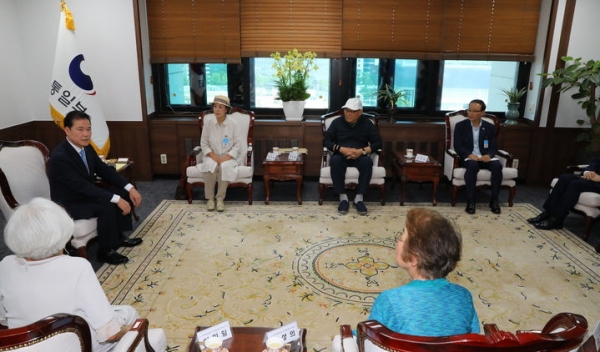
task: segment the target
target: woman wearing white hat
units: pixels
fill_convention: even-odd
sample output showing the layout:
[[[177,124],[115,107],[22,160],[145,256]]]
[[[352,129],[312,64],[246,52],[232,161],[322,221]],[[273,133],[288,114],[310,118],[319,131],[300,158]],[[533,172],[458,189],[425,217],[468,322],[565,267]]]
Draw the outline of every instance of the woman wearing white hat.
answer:
[[[201,140],[201,144],[202,152],[205,157],[201,170],[204,174],[205,185],[204,190],[207,201],[207,210],[211,211],[216,210],[220,212],[224,211],[224,200],[228,184],[236,179],[238,164],[237,160],[240,153],[240,133],[237,123],[226,116],[231,110],[230,99],[226,96],[216,95],[212,103],[214,118],[210,117],[206,118],[203,125]],[[215,185],[217,185],[217,192],[215,196]]]

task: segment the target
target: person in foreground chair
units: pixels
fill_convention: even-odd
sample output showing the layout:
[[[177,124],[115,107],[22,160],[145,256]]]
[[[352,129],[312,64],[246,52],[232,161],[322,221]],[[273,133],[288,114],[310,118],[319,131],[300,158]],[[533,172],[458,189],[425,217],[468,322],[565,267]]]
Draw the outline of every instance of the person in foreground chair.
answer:
[[[410,335],[434,337],[473,333],[480,333],[479,319],[475,310],[471,293],[464,287],[447,281],[446,277],[461,259],[462,243],[462,236],[456,225],[436,211],[425,208],[413,208],[407,213],[404,231],[396,235],[396,263],[409,274],[411,281],[404,285],[383,291],[376,299],[372,307],[368,320],[375,320],[394,332]],[[332,342],[332,352],[353,351],[354,341],[343,341],[340,335],[336,335]]]
[[[476,99],[469,102],[468,119],[460,122],[456,124],[454,134],[454,148],[460,157],[463,165],[466,169],[464,177],[467,197],[467,203],[465,211],[469,214],[475,214],[475,198],[477,175],[480,169],[488,169],[491,173],[491,197],[489,203],[491,211],[496,214],[500,214],[501,212],[498,200],[499,191],[502,183],[502,165],[499,160],[493,158],[497,152],[497,143],[494,125],[486,121],[482,120],[486,110],[486,105],[482,100]]]
[[[543,205],[544,211],[535,217],[526,220],[537,228],[545,230],[560,229],[563,227],[563,222],[569,212],[577,203],[582,192],[591,192],[600,193],[600,155],[596,155],[581,175],[566,173],[559,176],[558,180]]]
[[[42,198],[35,198],[28,203],[19,206],[5,227],[4,238],[8,247],[14,254],[5,257],[0,263],[0,323],[11,328],[25,326],[55,313],[64,313],[81,316],[91,327],[93,351],[110,351],[121,337],[127,333],[133,323],[139,316],[133,307],[125,305],[114,306],[110,304],[89,261],[83,258],[73,257],[63,254],[64,247],[71,237],[74,226],[73,220],[62,207],[50,200]]]
[[[480,332],[479,320],[474,307],[471,293],[464,287],[447,281],[446,276],[453,271],[461,258],[462,238],[460,231],[451,221],[435,211],[425,208],[413,208],[407,214],[405,227],[402,233],[396,236],[396,260],[399,266],[407,271],[412,281],[402,286],[384,291],[377,297],[372,307],[368,320],[376,320],[393,331],[406,334],[424,336],[441,336]]]
[[[98,217],[97,226],[99,250],[98,259],[102,262],[113,264],[122,264],[127,262],[128,258],[115,250],[122,246],[129,247],[137,246],[143,242],[141,238],[129,238],[122,233],[132,230],[131,207],[141,205],[142,198],[138,191],[123,177],[113,168],[100,159],[91,144],[91,117],[84,112],[73,110],[64,117],[64,130],[67,136],[52,152],[49,159],[48,168],[51,196],[52,200],[64,207],[74,220]],[[95,185],[96,175],[100,177],[112,186],[108,190]]]
[[[359,173],[357,191],[353,204],[360,215],[366,215],[368,211],[363,201],[363,196],[367,191],[373,170],[373,161],[369,155],[382,147],[382,140],[374,124],[367,117],[362,116],[363,108],[362,103],[359,98],[350,98],[343,107],[344,111],[344,119],[338,118],[333,121],[327,130],[322,145],[333,152],[330,162],[331,177],[335,194],[339,194],[340,202],[338,208],[339,214],[346,214],[349,209],[349,201],[345,189],[345,177],[347,167],[356,167]]]
[[[237,159],[240,153],[241,138],[238,125],[233,119],[226,117],[231,108],[228,96],[216,95],[212,103],[212,108],[216,119],[207,119],[204,123],[202,130],[201,143],[202,152],[205,157],[201,170],[204,174],[205,183],[204,190],[207,201],[207,210],[211,211],[216,210],[220,212],[225,211],[224,201],[229,183],[235,181],[237,176],[238,166]],[[215,195],[215,185],[218,184],[216,196]]]

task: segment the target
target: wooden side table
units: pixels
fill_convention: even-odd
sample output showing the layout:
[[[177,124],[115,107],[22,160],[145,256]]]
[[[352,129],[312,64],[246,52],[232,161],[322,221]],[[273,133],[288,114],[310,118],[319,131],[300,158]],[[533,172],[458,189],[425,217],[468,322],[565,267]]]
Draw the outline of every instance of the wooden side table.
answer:
[[[295,180],[297,183],[297,190],[296,192],[298,204],[302,204],[302,200],[301,196],[303,181],[304,155],[299,153],[298,159],[294,161],[288,159],[289,153],[282,153],[273,161],[264,160],[262,164],[264,169],[263,177],[265,186],[266,197],[265,200],[265,204],[269,204],[270,194],[270,180],[276,180],[280,181]]]
[[[400,205],[404,204],[407,181],[422,182],[433,182],[432,201],[433,206],[437,206],[436,194],[438,185],[440,180],[441,170],[441,164],[436,160],[430,156],[428,163],[421,162],[417,162],[413,159],[407,159],[401,151],[394,151],[392,152],[394,160],[393,164],[394,176],[394,183],[396,183],[399,177],[401,181],[401,190]]]
[[[224,341],[223,346],[231,352],[252,352],[254,351],[259,352],[265,349],[264,338],[266,333],[274,329],[275,328],[255,327],[232,327],[232,338]],[[291,347],[289,352],[306,352],[307,350],[305,339],[307,331],[306,329],[300,329],[300,338],[297,340],[291,343]],[[205,327],[197,327],[189,344],[186,352],[201,352],[197,342],[197,332],[203,330]]]

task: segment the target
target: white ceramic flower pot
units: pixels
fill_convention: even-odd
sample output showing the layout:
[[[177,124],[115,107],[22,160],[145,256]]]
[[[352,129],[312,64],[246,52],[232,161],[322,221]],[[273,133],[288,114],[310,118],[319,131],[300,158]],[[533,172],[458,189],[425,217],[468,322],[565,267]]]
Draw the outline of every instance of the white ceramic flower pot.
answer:
[[[287,121],[302,121],[305,104],[305,101],[289,101],[285,102],[282,102],[283,106],[284,114]]]

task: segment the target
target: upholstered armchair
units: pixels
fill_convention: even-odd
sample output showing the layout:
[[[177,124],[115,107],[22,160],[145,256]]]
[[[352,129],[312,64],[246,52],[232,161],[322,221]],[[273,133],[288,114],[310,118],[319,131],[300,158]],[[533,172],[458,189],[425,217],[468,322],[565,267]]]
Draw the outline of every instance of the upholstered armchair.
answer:
[[[584,228],[583,239],[587,242],[591,229],[592,225],[595,219],[600,216],[600,194],[593,192],[582,192],[580,195],[577,203],[572,210],[584,216]],[[567,167],[567,173],[582,174],[585,169],[588,165],[586,163],[581,165],[572,165]],[[553,188],[558,181],[558,178],[554,178],[551,182],[551,188]],[[600,245],[596,248],[600,250]]]
[[[44,144],[33,140],[23,140],[19,141],[0,141],[0,189],[2,193],[0,200],[0,209],[8,222],[17,205],[27,203],[35,197],[40,197],[50,199],[50,188],[47,173],[47,164],[49,156],[49,150]],[[81,257],[87,258],[87,245],[89,241],[97,236],[97,218],[74,220],[75,226],[71,243]]]
[[[0,351],[45,352],[51,351],[72,352],[92,352],[92,345],[90,329],[86,321],[78,316],[61,313],[52,315],[26,326],[12,329],[0,329]],[[162,329],[148,329],[148,319],[140,318],[134,322],[133,326],[121,339],[112,351],[117,352],[140,352],[144,351],[151,352],[161,352],[166,350],[166,337]]]
[[[380,204],[385,206],[385,179],[386,171],[384,166],[383,151],[380,149],[370,154],[373,161],[373,173],[369,185],[370,188],[375,188],[379,189]],[[324,147],[322,153],[321,167],[319,181],[319,199],[318,204],[322,206],[325,188],[332,188],[333,184],[330,171],[329,161],[333,153]],[[321,116],[321,122],[323,137],[334,119],[341,117],[344,118],[344,108],[340,110]],[[345,181],[347,189],[355,189],[358,184],[358,170],[353,167],[348,167],[346,172]],[[367,115],[379,130],[379,122],[374,116],[363,113],[363,115]]]
[[[466,169],[460,166],[460,158],[454,148],[454,128],[457,123],[467,118],[467,113],[465,109],[453,112],[447,113],[445,117],[445,147],[444,174],[450,182],[452,187],[451,200],[451,205],[455,206],[458,190],[465,187],[465,183],[464,176]],[[499,159],[503,167],[502,172],[503,174],[502,187],[509,189],[508,205],[512,207],[515,194],[516,194],[516,180],[518,176],[518,170],[513,167],[513,156],[506,151],[499,149],[498,153],[495,157]],[[491,186],[491,172],[488,170],[480,170],[477,176],[477,180],[476,184],[478,188],[485,188]],[[496,116],[486,113],[482,119],[492,123],[495,127],[495,132],[497,136],[501,127],[499,120]]]
[[[483,334],[466,334],[438,337],[431,337],[415,336],[397,333],[392,331],[375,320],[371,320],[358,323],[356,342],[355,344],[348,325],[341,327],[342,352],[353,352],[357,350],[361,352],[426,352],[430,351],[445,352],[481,352],[504,351],[536,352],[549,351],[570,351],[576,349],[587,335],[588,323],[583,316],[571,313],[559,313],[552,317],[541,330],[530,330],[511,332],[500,330],[496,324],[483,324]]]
[[[240,129],[243,141],[240,155],[238,159],[238,171],[236,180],[230,183],[228,188],[239,187],[243,187],[247,189],[248,204],[252,204],[252,199],[253,187],[252,182],[254,170],[253,135],[253,130],[255,118],[254,112],[241,109],[234,107],[227,117],[236,121]],[[185,165],[179,185],[179,189],[186,189],[188,203],[192,204],[194,187],[204,186],[204,174],[200,171],[204,156],[200,146],[196,146],[186,158]],[[208,110],[201,113],[198,120],[200,133],[201,136],[204,121],[216,118],[212,111]]]

